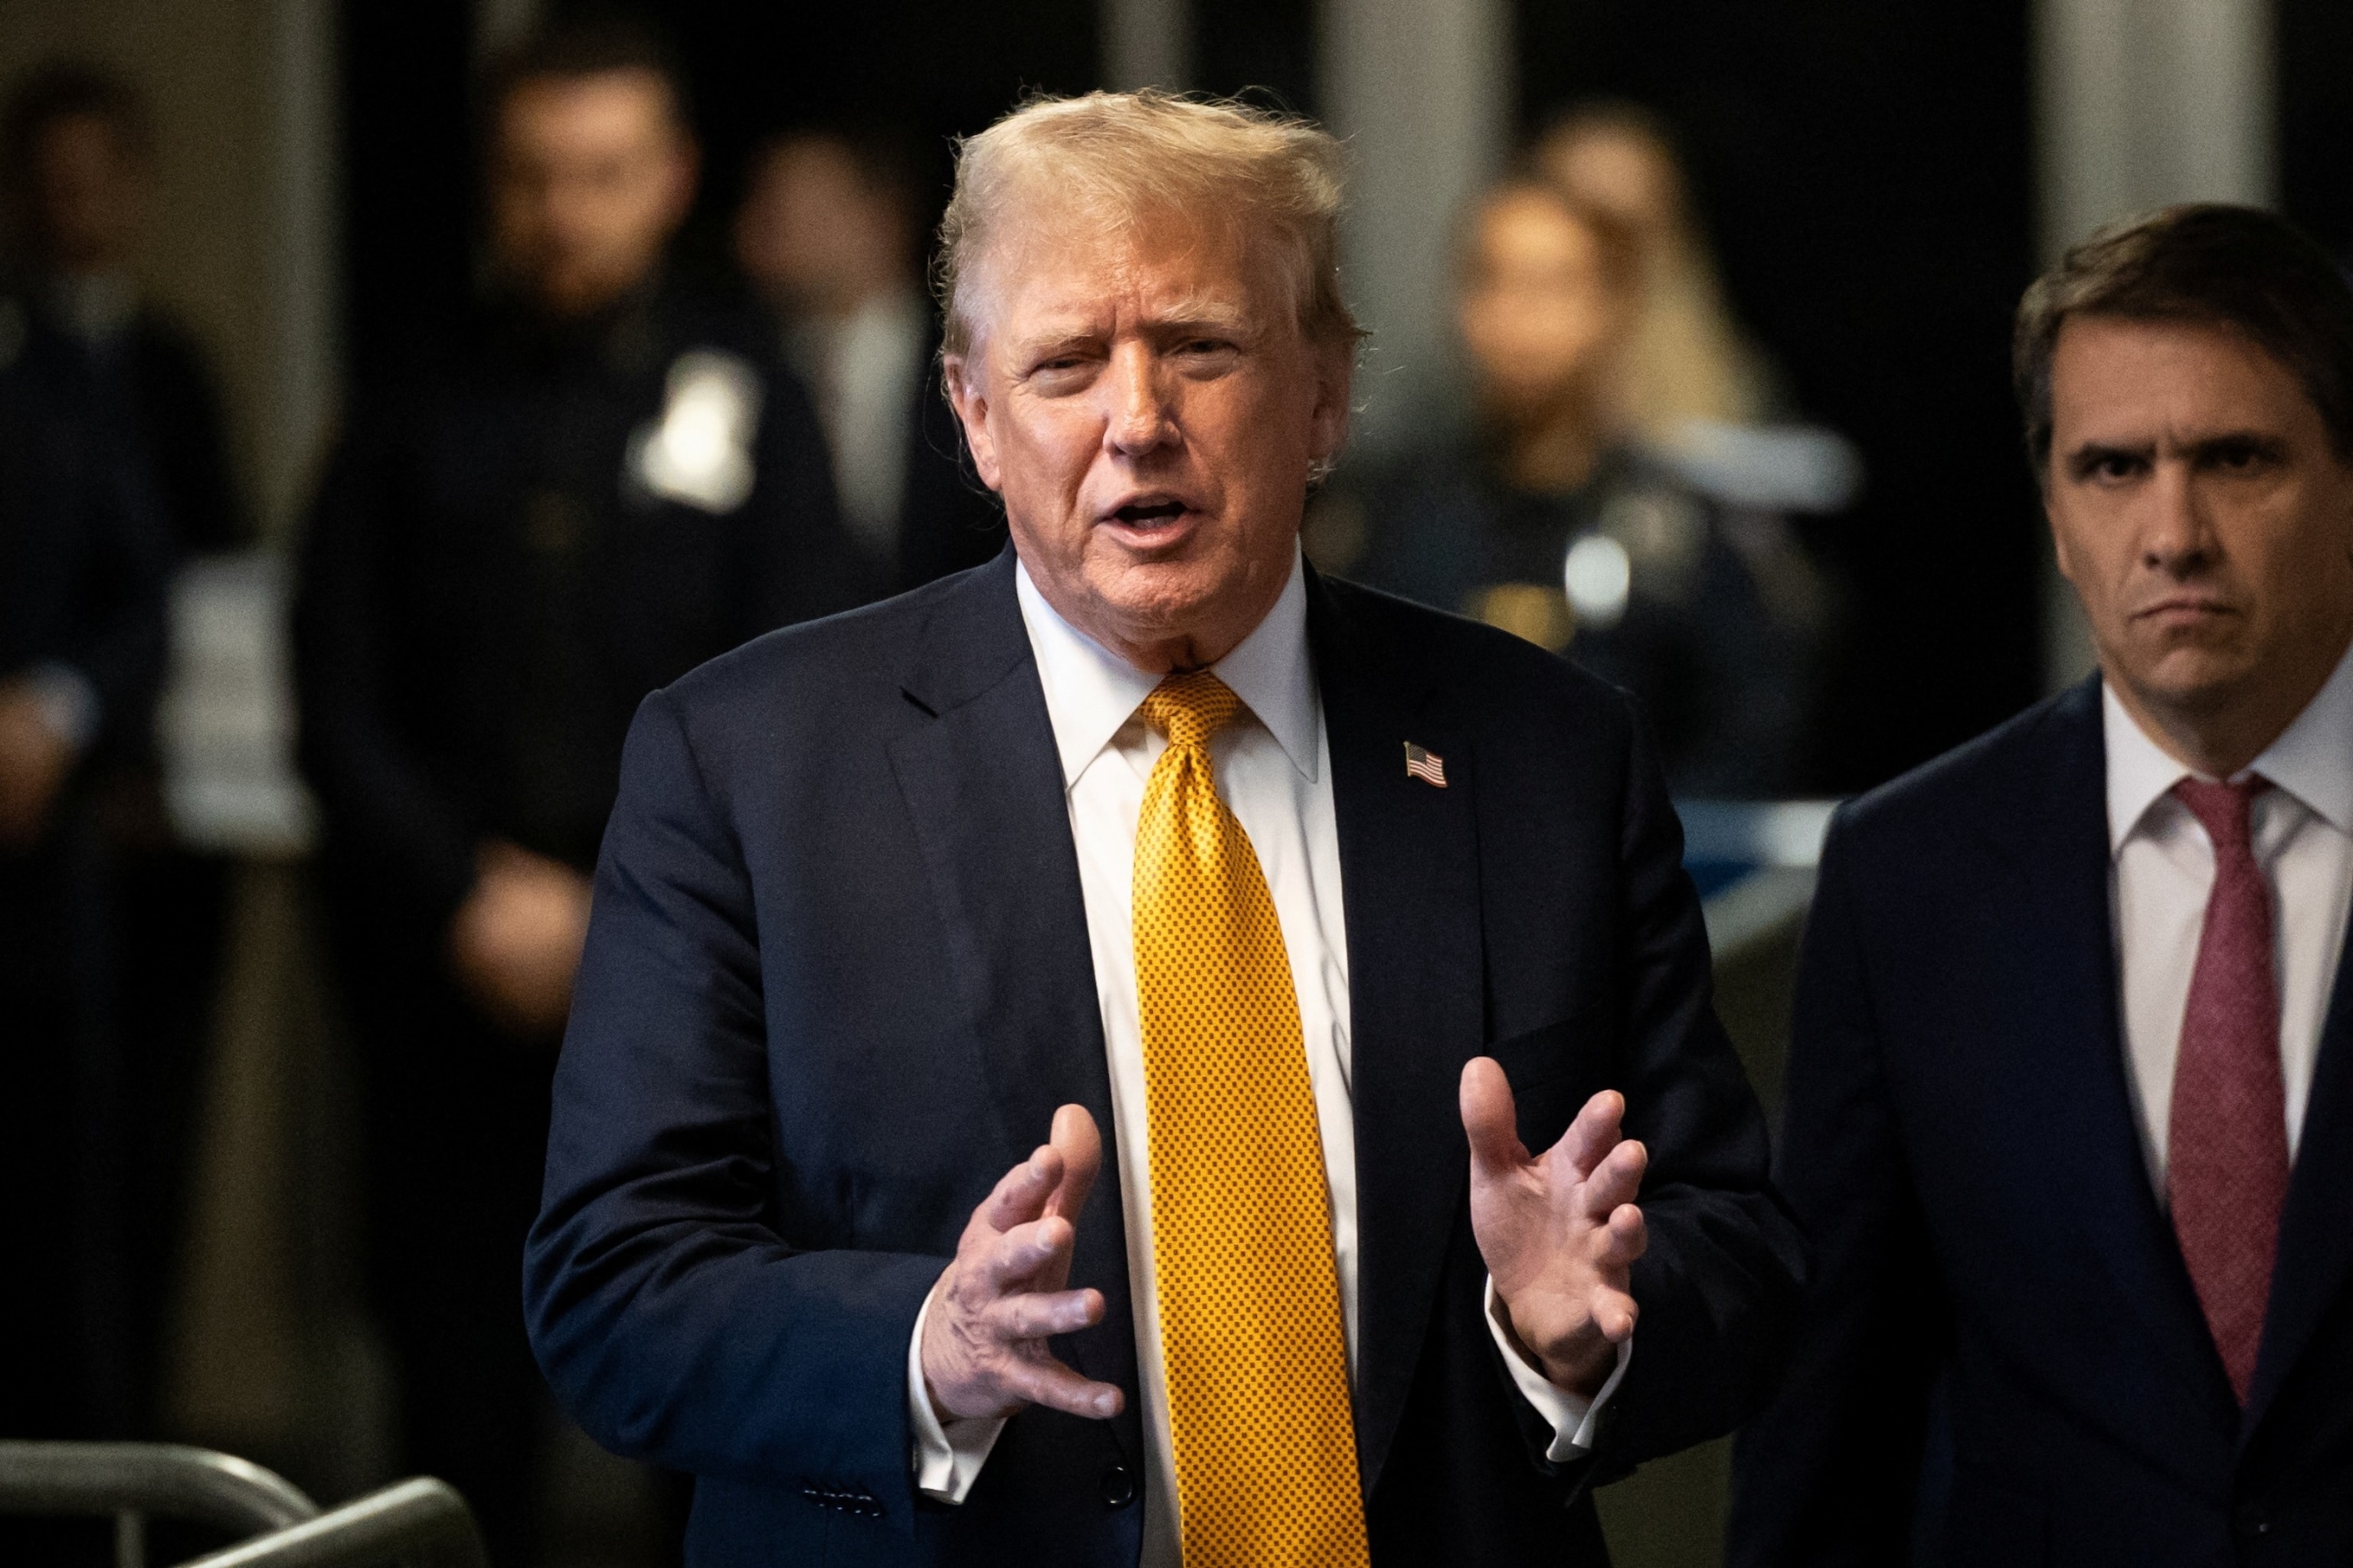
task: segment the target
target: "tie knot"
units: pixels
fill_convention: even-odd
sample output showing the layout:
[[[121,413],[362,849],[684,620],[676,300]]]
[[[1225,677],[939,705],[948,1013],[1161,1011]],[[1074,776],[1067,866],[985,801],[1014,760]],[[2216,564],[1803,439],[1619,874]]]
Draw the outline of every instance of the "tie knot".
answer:
[[[1241,710],[1241,700],[1211,672],[1199,671],[1168,676],[1140,705],[1147,722],[1163,732],[1173,747],[1202,747]]]
[[[2187,777],[2175,785],[2172,792],[2200,822],[2219,854],[2226,850],[2246,851],[2251,844],[2251,811],[2253,800],[2273,787],[2269,780],[2253,773],[2236,782],[2208,782]]]

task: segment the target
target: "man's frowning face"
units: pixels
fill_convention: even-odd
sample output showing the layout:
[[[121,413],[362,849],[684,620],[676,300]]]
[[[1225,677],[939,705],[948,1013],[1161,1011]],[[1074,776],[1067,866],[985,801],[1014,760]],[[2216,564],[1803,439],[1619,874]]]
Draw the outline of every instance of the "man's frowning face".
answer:
[[[2083,602],[2109,681],[2135,710],[2197,715],[2280,707],[2283,725],[2319,686],[2353,630],[2353,469],[2332,449],[2323,418],[2293,374],[2252,340],[2225,325],[2084,315],[2064,321],[2052,359],[2052,445],[2043,484],[2061,567]]]
[[[1236,220],[1172,213],[1114,217],[1047,206],[1009,220],[967,281],[975,331],[968,352],[948,361],[949,384],[982,478],[1003,496],[1016,548],[1043,596],[1082,631],[1145,669],[1198,667],[1223,656],[1271,608],[1291,573],[1310,473],[1336,451],[1345,432],[1349,347],[1312,342],[1300,323],[1297,290],[1272,239]]]

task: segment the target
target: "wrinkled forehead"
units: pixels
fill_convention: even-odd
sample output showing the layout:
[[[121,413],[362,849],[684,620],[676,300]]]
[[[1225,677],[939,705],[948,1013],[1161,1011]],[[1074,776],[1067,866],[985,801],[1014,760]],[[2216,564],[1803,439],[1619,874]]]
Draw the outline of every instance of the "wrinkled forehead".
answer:
[[[1278,228],[1242,203],[1174,195],[1127,196],[1053,184],[1049,171],[1039,171],[1002,194],[958,284],[958,305],[977,346],[1008,331],[1023,336],[1078,326],[1083,319],[1146,311],[1155,319],[1225,321],[1235,326],[1261,327],[1296,317],[1295,284],[1283,262],[1285,249]]]
[[[2070,313],[2062,323],[2052,348],[2052,378],[2054,421],[2075,434],[2109,436],[2132,429],[2147,439],[2209,433],[2225,427],[2267,427],[2322,418],[2317,406],[2297,373],[2249,334],[2229,323],[2185,316],[2145,318],[2086,312]]]

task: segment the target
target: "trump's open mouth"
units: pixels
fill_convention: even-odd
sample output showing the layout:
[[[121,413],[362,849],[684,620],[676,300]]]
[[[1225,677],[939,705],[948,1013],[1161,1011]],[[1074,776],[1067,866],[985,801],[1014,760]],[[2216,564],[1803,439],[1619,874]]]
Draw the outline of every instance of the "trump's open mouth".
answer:
[[[1163,493],[1140,495],[1103,514],[1102,520],[1127,547],[1148,552],[1174,549],[1190,536],[1204,514],[1182,499]]]

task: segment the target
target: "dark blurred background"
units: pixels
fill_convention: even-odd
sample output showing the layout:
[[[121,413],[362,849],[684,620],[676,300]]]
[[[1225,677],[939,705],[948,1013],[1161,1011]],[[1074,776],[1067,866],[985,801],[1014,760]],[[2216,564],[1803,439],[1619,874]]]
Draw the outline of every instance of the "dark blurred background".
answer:
[[[1356,442],[1327,495],[1328,566],[1378,572],[1361,513],[1436,451],[1487,453],[1489,371],[1458,330],[1490,188],[1572,114],[1602,107],[1670,154],[1687,202],[1685,242],[1722,288],[1710,307],[1755,369],[1750,402],[1702,432],[1773,470],[1768,482],[1632,440],[1635,499],[1671,502],[1802,581],[1783,767],[1755,788],[1689,790],[1822,801],[1862,790],[1969,737],[2089,668],[2082,630],[2053,575],[2008,388],[2008,321],[2037,266],[2100,221],[2166,201],[2210,197],[2274,204],[2353,255],[2353,10],[2337,0],[880,0],[822,4],[671,0],[627,12],[666,39],[682,69],[702,177],[667,266],[677,286],[750,312],[777,303],[739,273],[737,217],[780,134],[818,130],[886,149],[921,225],[944,202],[954,144],[1029,94],[1151,84],[1244,97],[1322,118],[1350,141],[1356,185],[1345,249],[1352,298],[1370,329]],[[127,1365],[103,1434],[188,1438],[250,1454],[329,1499],[354,1495],[402,1468],[398,1374],[354,1242],[367,1092],[313,877],[321,806],[298,772],[285,609],[324,462],[353,419],[476,307],[493,274],[481,197],[485,64],[538,29],[612,11],[558,0],[8,0],[0,6],[0,95],[73,61],[130,92],[145,124],[144,217],[122,272],[213,391],[224,528],[179,539],[153,736],[134,737],[146,814],[114,890],[130,990],[151,986],[113,1062],[145,1097],[105,1138],[141,1148]],[[1711,901],[1723,1005],[1769,1102],[1817,806],[1799,806],[1767,863],[1789,879]],[[677,1498],[548,1415],[540,1562],[659,1563]],[[1722,1455],[1710,1449],[1604,1499],[1614,1545],[1633,1564],[1709,1562],[1721,1521]],[[18,190],[0,281],[0,376],[26,342],[16,302],[49,299]],[[1612,529],[1608,495],[1562,524],[1564,538]],[[1704,601],[1668,637],[1743,609]],[[1594,620],[1582,653],[1609,659],[1608,625]],[[1534,586],[1562,598],[1556,550]]]

